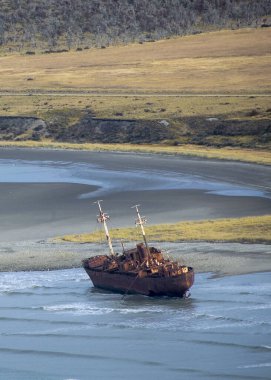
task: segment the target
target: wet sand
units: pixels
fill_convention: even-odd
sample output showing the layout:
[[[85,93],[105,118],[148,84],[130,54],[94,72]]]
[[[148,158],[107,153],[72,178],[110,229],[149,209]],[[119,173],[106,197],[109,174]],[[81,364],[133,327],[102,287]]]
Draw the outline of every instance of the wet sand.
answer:
[[[132,226],[134,222],[134,211],[129,207],[140,202],[144,214],[148,215],[148,221],[153,224],[179,221],[267,214],[271,212],[271,167],[223,161],[164,156],[90,152],[60,151],[13,149],[1,149],[0,160],[16,160],[20,162],[39,162],[47,168],[66,167],[74,169],[70,178],[75,183],[63,182],[34,181],[41,175],[36,167],[31,182],[25,183],[21,180],[10,182],[8,178],[1,178],[0,189],[0,212],[1,216],[0,229],[0,267],[2,271],[37,270],[78,267],[82,258],[98,253],[101,248],[96,245],[86,245],[66,243],[52,244],[50,238],[64,234],[85,232],[97,229],[96,217],[97,211],[93,201],[102,197],[106,210],[112,216],[110,227]],[[229,274],[246,273],[271,270],[270,246],[241,244],[176,243],[176,245],[166,244],[172,251],[176,252],[177,258],[182,257],[186,263],[195,267],[196,271],[225,273]],[[189,176],[194,176],[191,180],[192,188],[179,186],[182,180],[189,182]],[[76,179],[77,167],[83,171]],[[238,191],[234,196],[227,196],[232,191]],[[100,177],[98,182],[92,182],[95,176]],[[111,175],[110,180],[107,184],[107,175]],[[108,184],[116,187],[107,188]]]
[[[260,272],[271,271],[271,245],[259,244],[219,243],[196,242],[182,243],[157,243],[153,242],[152,244],[162,249],[166,255],[186,265],[193,266],[196,272],[212,272],[217,275],[233,275]],[[61,242],[39,241],[4,242],[0,243],[0,255],[1,271],[19,271],[63,269],[80,267],[82,259],[107,252],[109,248],[104,244],[84,244]],[[121,252],[121,247],[115,244],[115,250]],[[133,247],[133,243],[128,243],[127,248]]]
[[[0,235],[0,241],[14,241],[42,239],[68,234],[95,231],[98,227],[96,220],[97,212],[97,206],[93,205],[93,201],[100,198],[86,198],[80,199],[80,194],[91,193],[95,188],[94,186],[75,184],[22,184],[0,184],[0,208],[1,212]],[[219,195],[209,194],[201,190],[150,190],[148,191],[122,191],[107,195],[102,197],[104,201],[103,206],[111,218],[109,228],[115,228],[127,226],[134,227],[135,214],[131,206],[140,203],[142,207],[142,211],[148,218],[148,222],[152,224],[178,222],[184,220],[198,220],[218,218],[247,216],[271,213],[271,199],[256,197],[224,197]]]

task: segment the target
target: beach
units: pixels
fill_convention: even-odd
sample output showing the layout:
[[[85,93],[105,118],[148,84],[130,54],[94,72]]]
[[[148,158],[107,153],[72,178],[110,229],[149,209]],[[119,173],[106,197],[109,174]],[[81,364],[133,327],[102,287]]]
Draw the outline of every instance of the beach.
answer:
[[[135,214],[131,206],[139,202],[150,223],[166,223],[188,220],[263,215],[271,212],[271,193],[270,188],[271,168],[266,166],[214,160],[208,160],[169,156],[102,152],[88,152],[26,149],[2,149],[0,153],[0,208],[1,212],[0,237],[0,257],[1,271],[47,270],[80,267],[83,258],[107,251],[105,244],[78,244],[58,241],[53,238],[66,234],[87,232],[99,229],[96,220],[97,206],[92,203],[98,199],[104,199],[103,206],[111,217],[110,228],[134,225]],[[197,272],[212,272],[220,274],[232,274],[251,273],[271,270],[270,246],[263,244],[214,243],[202,242],[185,242],[165,243],[160,246],[174,256],[175,260],[182,260],[188,265],[192,265]],[[116,248],[120,250],[119,242],[115,242]],[[105,241],[101,231],[101,243]]]

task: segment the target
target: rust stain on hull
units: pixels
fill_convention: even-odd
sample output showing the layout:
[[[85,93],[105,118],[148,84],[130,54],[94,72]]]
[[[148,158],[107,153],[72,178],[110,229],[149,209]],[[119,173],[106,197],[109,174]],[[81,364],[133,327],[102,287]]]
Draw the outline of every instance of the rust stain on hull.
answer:
[[[183,297],[194,283],[194,273],[193,268],[184,266],[163,257],[162,253],[157,248],[151,247],[148,254],[146,247],[142,244],[138,244],[136,249],[127,250],[121,255],[113,256],[101,255],[91,258],[83,260],[83,265],[86,271],[94,285],[96,287],[126,294],[140,294],[148,296],[158,296]]]
[[[97,270],[91,270],[86,267],[86,271],[94,285],[96,287],[117,292],[131,294],[140,294],[148,296],[160,296],[179,297],[183,297],[193,284],[194,280],[194,272],[191,271],[185,274],[169,278],[139,278],[135,276],[130,276],[125,273],[117,273],[111,274]]]
[[[109,215],[103,212],[101,206],[100,201],[97,202],[99,209],[98,222],[103,224],[107,241],[109,247],[110,255],[99,255],[83,260],[83,265],[93,284],[97,287],[126,294],[140,294],[148,296],[160,296],[183,297],[193,284],[194,280],[194,272],[192,267],[187,267],[169,259],[165,259],[161,251],[154,247],[149,247],[147,242],[143,225],[146,223],[146,218],[141,216],[138,209],[139,205],[132,206],[136,209],[137,217],[136,222],[141,228],[144,243],[137,244],[136,248],[123,251],[121,255],[115,254],[107,226]]]

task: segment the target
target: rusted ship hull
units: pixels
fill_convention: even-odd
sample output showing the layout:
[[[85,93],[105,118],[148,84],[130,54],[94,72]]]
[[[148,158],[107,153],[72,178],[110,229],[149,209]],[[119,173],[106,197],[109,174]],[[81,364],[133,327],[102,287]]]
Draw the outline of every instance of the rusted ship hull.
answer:
[[[140,294],[148,296],[160,296],[179,297],[183,297],[193,284],[194,280],[194,273],[192,269],[187,272],[176,276],[166,277],[149,276],[142,278],[135,273],[115,272],[108,272],[98,269],[92,269],[84,267],[95,287],[96,287],[116,292],[128,294]]]
[[[141,216],[138,209],[138,205],[133,206],[137,212],[136,224],[140,225],[144,241],[144,243],[137,244],[135,248],[125,250],[122,243],[123,254],[115,253],[108,230],[106,222],[110,217],[102,211],[100,203],[102,201],[97,201],[100,213],[97,220],[104,225],[105,233],[109,248],[110,254],[97,255],[83,260],[83,265],[85,270],[89,276],[95,287],[122,293],[127,294],[140,294],[148,296],[158,296],[183,297],[193,284],[194,280],[194,273],[193,268],[179,263],[164,257],[161,250],[154,247],[150,247],[147,242],[143,225],[146,221],[146,218]]]

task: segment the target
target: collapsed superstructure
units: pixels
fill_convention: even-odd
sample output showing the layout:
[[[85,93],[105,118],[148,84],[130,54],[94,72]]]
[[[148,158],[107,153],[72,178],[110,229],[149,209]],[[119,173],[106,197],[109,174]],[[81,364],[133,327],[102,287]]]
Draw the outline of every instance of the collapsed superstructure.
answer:
[[[83,266],[89,276],[95,287],[97,287],[126,294],[141,294],[149,296],[165,296],[182,297],[186,296],[194,281],[194,272],[192,267],[188,267],[164,257],[162,251],[154,247],[149,247],[143,225],[147,220],[139,214],[139,205],[134,206],[137,213],[136,225],[140,225],[144,242],[137,244],[135,248],[131,249],[125,250],[120,254],[114,252],[107,225],[108,215],[102,211],[100,201],[97,201],[99,211],[98,222],[103,223],[107,241],[109,246],[110,254],[100,255],[88,258],[83,260]]]

